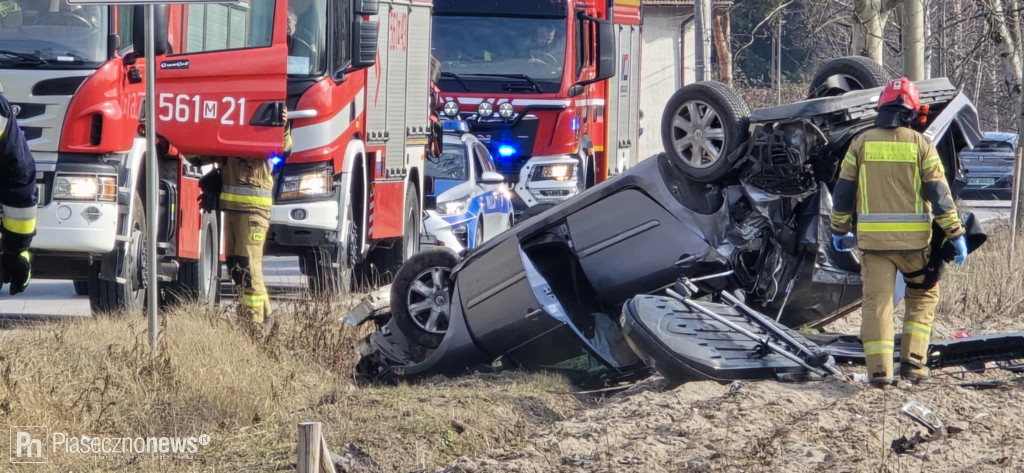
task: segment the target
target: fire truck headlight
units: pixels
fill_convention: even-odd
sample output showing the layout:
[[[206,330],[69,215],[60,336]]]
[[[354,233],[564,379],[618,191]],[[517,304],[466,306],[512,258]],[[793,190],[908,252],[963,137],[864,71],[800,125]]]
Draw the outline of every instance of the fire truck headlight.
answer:
[[[283,175],[281,183],[280,194],[282,200],[300,199],[329,196],[333,190],[333,183],[331,177],[331,172],[329,168],[324,168],[300,173]]]
[[[450,117],[454,117],[458,115],[459,111],[459,107],[457,103],[453,101],[447,101],[443,107],[443,111],[446,115]]]
[[[568,164],[555,164],[553,165],[547,165],[537,166],[532,173],[531,180],[534,181],[552,180],[559,181],[567,181],[571,179],[573,174],[573,168]]]
[[[493,106],[490,102],[482,102],[478,107],[478,114],[482,117],[487,118],[492,116],[494,111]]]
[[[53,200],[112,201],[116,200],[117,189],[115,176],[93,175],[79,175],[58,173],[54,178]]]
[[[499,115],[503,118],[509,118],[513,116],[514,112],[514,108],[512,104],[508,102],[500,104],[498,110]]]

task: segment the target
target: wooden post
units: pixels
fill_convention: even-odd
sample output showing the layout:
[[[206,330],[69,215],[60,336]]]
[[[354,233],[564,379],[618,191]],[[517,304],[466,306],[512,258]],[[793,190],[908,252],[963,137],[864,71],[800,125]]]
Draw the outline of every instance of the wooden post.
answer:
[[[321,460],[321,447],[322,443],[321,434],[321,424],[318,422],[305,422],[298,424],[298,473],[319,473]]]
[[[337,473],[326,440],[322,435],[321,423],[317,422],[298,423],[298,460],[297,465],[299,473]]]

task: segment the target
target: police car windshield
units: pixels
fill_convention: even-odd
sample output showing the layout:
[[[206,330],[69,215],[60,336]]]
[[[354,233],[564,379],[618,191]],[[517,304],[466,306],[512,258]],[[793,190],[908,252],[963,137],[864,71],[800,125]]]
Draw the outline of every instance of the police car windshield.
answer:
[[[433,55],[442,64],[442,70],[473,81],[483,80],[504,84],[523,81],[508,77],[500,77],[495,75],[525,75],[537,82],[552,84],[543,88],[550,90],[557,89],[561,81],[566,55],[565,19],[462,16],[438,16],[434,18],[433,35]]]
[[[94,5],[70,5],[64,0],[0,0],[0,50],[38,57],[41,61],[18,60],[14,54],[0,55],[0,66],[4,67],[29,65],[44,67],[64,66],[95,67],[107,60],[108,8]]]
[[[465,145],[459,139],[445,138],[441,156],[436,159],[427,159],[425,167],[426,176],[439,179],[463,181],[467,181],[469,177],[468,166],[469,168]]]

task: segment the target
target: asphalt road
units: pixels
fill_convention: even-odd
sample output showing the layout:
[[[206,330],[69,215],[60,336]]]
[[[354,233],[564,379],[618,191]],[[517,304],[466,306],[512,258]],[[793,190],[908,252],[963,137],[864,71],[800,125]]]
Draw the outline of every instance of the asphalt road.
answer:
[[[10,297],[6,285],[0,293],[0,319],[18,319],[45,320],[57,317],[90,316],[88,296],[77,296],[71,280],[33,280],[26,292],[14,297]],[[300,289],[306,285],[299,270],[297,257],[274,257],[265,259],[264,270],[266,281],[272,292]]]
[[[58,280],[35,280],[25,293],[13,298],[8,295],[6,286],[0,294],[0,319],[19,319],[46,320],[58,317],[75,317],[86,316],[90,314],[87,296],[76,296],[72,281]],[[303,288],[306,284],[299,271],[297,257],[272,257],[265,261],[264,270],[271,292],[289,291]],[[1009,218],[1011,204],[1007,201],[965,201],[966,207],[972,210],[983,221],[1000,218]]]

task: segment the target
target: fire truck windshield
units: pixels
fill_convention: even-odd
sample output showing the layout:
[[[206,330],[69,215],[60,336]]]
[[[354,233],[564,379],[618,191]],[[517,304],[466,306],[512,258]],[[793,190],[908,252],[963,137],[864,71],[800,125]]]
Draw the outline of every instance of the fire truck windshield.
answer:
[[[22,66],[27,65],[43,67],[60,66],[97,67],[109,58],[106,49],[108,34],[108,8],[97,6],[68,5],[65,1],[0,0],[0,50],[7,52],[0,55],[0,66],[9,67],[13,65]]]
[[[327,60],[327,0],[290,0],[288,8],[288,26],[287,30],[288,40],[288,72],[289,76],[310,77],[320,77],[326,72]]]
[[[494,90],[506,90],[512,76],[523,75],[543,85],[544,90],[556,90],[561,83],[566,55],[566,19],[502,17],[457,16],[435,16],[433,31],[434,57],[440,61],[443,71],[468,80],[487,82],[497,84]],[[528,79],[523,89],[532,89]]]

